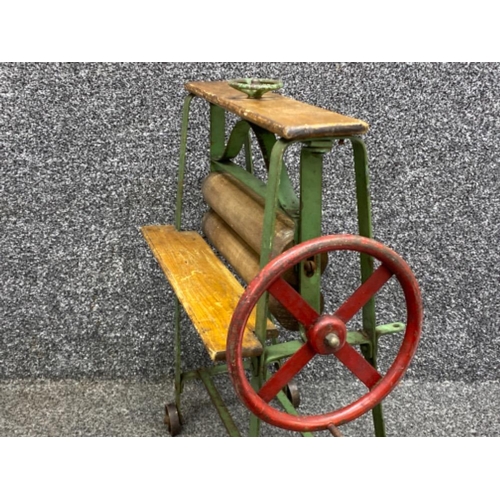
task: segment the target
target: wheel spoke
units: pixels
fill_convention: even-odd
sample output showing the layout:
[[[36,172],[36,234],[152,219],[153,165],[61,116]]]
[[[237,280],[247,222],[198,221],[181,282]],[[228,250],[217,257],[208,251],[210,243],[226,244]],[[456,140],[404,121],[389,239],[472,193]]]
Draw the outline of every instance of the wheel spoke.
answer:
[[[383,377],[357,350],[347,343],[345,343],[343,347],[333,354],[365,385],[370,389]]]
[[[381,265],[373,273],[337,310],[333,315],[336,316],[346,323],[374,296],[391,277],[393,273],[385,265]]]
[[[266,402],[271,401],[286,384],[290,382],[293,377],[315,356],[315,352],[309,343],[306,343],[295,352],[269,380],[267,380],[258,393],[261,398]]]
[[[317,319],[319,315],[290,284],[287,283],[283,278],[279,277],[271,286],[268,290],[288,311],[294,317],[308,329]]]

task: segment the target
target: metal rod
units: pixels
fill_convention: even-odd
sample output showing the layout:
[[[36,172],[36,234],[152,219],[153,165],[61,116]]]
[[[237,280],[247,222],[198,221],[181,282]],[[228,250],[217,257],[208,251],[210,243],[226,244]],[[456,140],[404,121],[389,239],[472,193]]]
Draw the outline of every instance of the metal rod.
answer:
[[[357,137],[350,138],[353,149],[355,169],[356,189],[359,234],[369,238],[373,238],[373,233],[371,213],[371,206],[369,188],[369,179],[368,158],[366,148],[362,139]],[[364,307],[362,313],[363,330],[370,340],[370,344],[362,346],[362,352],[366,359],[376,368],[377,364],[378,337],[376,331],[375,300],[373,297]],[[372,410],[372,414],[376,436],[381,437],[386,435],[381,403]],[[361,280],[363,283],[370,277],[373,272],[373,257],[369,256],[365,254],[361,254],[360,258],[361,270]]]
[[[277,399],[280,404],[287,413],[294,415],[298,415],[298,413],[291,402],[290,401],[283,391],[280,391],[277,395]],[[306,431],[304,431],[300,434],[305,437],[314,437],[313,433]]]
[[[331,424],[328,428],[333,437],[345,437],[335,425]]]
[[[223,423],[231,437],[242,437],[223,400],[215,386],[212,379],[207,371],[200,369],[199,372],[200,377],[205,386],[210,397]]]
[[[283,156],[286,149],[289,145],[289,141],[281,139],[274,144],[271,154],[268,181],[266,191],[263,231],[260,258],[260,268],[262,269],[269,262],[272,250],[273,238],[275,227],[279,188],[283,163]],[[265,292],[259,301],[257,309],[256,333],[263,346],[266,338],[267,310],[268,294]]]
[[[210,104],[210,155],[211,159],[218,159],[223,155],[225,148],[225,110],[222,108],[214,104]]]
[[[299,243],[321,236],[322,226],[322,204],[323,154],[329,149],[315,147],[309,143],[302,146],[300,161],[300,208]],[[302,262],[300,266],[300,291],[303,298],[319,313],[321,306],[320,285],[320,254],[311,261]]]
[[[181,131],[178,181],[176,202],[175,223],[176,230],[180,230],[181,226],[182,212],[183,190],[186,161],[187,139],[189,120],[190,105],[194,95],[190,94],[184,98]],[[174,327],[174,380],[175,402],[179,415],[181,415],[180,398],[182,391],[181,353],[180,324],[180,304],[178,298],[175,296]]]
[[[254,167],[253,162],[252,149],[251,136],[250,131],[248,131],[245,138],[245,144],[244,142],[245,152],[245,158],[246,170],[253,175],[254,173]]]
[[[181,412],[180,405],[182,389],[181,353],[180,324],[180,308],[181,308],[179,300],[176,295],[175,300],[174,325],[174,359],[175,357],[174,379],[175,401],[179,415]]]
[[[178,182],[176,203],[175,224],[176,229],[180,231],[181,225],[182,204],[183,198],[183,190],[185,169],[186,161],[187,139],[189,116],[189,111],[191,102],[194,96],[193,94],[189,94],[184,100],[182,120],[181,133],[180,150],[179,167]]]

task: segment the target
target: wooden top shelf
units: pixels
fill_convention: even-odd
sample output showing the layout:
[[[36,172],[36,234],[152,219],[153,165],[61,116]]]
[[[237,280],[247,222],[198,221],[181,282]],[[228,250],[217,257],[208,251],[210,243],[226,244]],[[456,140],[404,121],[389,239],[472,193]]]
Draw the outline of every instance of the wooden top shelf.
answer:
[[[317,138],[354,136],[366,133],[369,127],[365,122],[292,99],[276,93],[269,92],[259,99],[250,99],[244,93],[232,88],[224,81],[216,81],[214,82],[190,82],[185,84],[186,90],[241,117],[246,120],[270,131],[285,139],[294,140],[305,140]]]

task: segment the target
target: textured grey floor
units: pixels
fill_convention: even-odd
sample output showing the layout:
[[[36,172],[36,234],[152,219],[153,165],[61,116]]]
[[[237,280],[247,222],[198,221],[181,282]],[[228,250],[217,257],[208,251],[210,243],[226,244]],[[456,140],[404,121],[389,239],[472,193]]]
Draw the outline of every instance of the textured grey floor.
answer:
[[[0,383],[0,436],[169,436],[162,421],[164,401],[171,398],[170,381],[160,383],[125,381],[13,381]],[[384,405],[388,436],[500,436],[500,382],[471,383],[457,382],[440,383],[405,381],[387,398]],[[183,399],[183,409],[186,421],[181,436],[223,436],[227,435],[201,383],[187,383]],[[345,384],[335,389],[333,398],[330,384],[324,383],[308,389],[304,412],[316,413],[335,406],[339,400],[349,401],[356,388]],[[247,428],[247,413],[236,400],[228,381],[222,379],[217,385],[242,432]],[[341,428],[346,436],[371,436],[371,416],[365,416]],[[293,433],[264,424],[262,430],[263,436],[298,436]]]

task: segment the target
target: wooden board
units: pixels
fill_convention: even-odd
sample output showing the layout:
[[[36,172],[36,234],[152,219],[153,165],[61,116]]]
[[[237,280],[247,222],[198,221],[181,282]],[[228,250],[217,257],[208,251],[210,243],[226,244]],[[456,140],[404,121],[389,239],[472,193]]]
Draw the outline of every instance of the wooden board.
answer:
[[[213,252],[209,246],[197,232],[178,231],[173,226],[146,226],[141,228],[144,236],[176,294],[202,339],[213,361],[223,361],[225,357],[227,335],[232,314],[243,292],[243,288]],[[254,334],[255,328],[255,311],[248,321],[243,344],[243,357],[256,356],[262,354],[262,346]],[[273,324],[269,321],[267,330],[276,330]]]
[[[232,88],[225,81],[216,81],[214,82],[190,82],[185,84],[186,90],[241,117],[274,133],[285,139],[296,140],[331,137],[344,137],[365,134],[369,128],[368,124],[360,120],[333,112],[286,97],[276,93],[269,92],[259,99],[249,99],[244,93]]]

